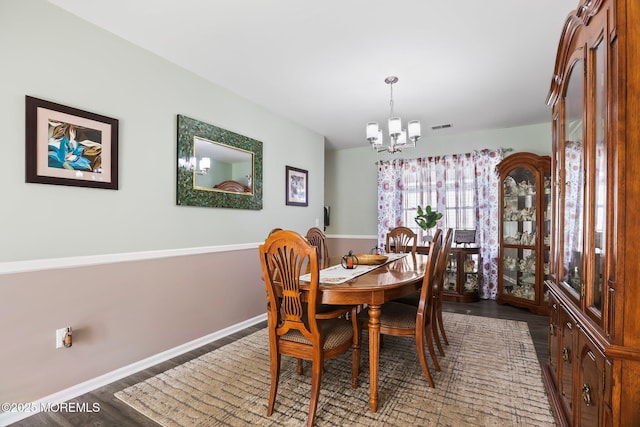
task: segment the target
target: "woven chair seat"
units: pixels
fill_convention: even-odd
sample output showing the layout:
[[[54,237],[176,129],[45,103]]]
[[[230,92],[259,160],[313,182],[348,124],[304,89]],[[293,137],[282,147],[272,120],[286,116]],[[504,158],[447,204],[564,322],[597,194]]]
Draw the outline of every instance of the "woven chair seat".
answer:
[[[340,319],[330,319],[325,321],[319,321],[318,325],[324,338],[323,350],[326,351],[333,349],[347,342],[351,342],[353,337],[353,329],[351,322]],[[282,336],[281,339],[294,342],[310,345],[312,344],[299,330],[290,330]]]
[[[416,325],[417,308],[407,304],[393,302],[389,302],[382,305],[379,319],[381,327],[408,329],[414,329]],[[368,320],[368,310],[359,314],[359,317],[365,325]]]

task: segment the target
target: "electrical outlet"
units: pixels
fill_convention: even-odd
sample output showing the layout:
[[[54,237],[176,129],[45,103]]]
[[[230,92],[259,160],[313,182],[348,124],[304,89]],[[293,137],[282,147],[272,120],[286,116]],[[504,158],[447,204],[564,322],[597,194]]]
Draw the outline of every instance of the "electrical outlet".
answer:
[[[56,330],[56,349],[65,347],[64,346],[64,338],[67,331],[67,330],[66,326],[65,328],[61,328]]]

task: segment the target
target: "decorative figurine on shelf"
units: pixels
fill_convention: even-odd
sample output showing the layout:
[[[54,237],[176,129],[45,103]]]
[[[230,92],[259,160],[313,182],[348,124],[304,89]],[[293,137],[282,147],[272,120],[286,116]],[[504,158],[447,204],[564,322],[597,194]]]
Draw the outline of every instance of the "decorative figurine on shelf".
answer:
[[[522,180],[518,185],[518,195],[520,196],[531,195],[535,194],[535,188],[533,184],[526,180]]]
[[[348,269],[353,269],[357,267],[358,265],[358,259],[355,255],[354,256],[352,251],[350,250],[347,255],[343,256],[342,259],[341,264],[343,268]]]
[[[515,235],[509,236],[504,237],[504,242],[507,244],[520,244],[521,238],[521,232],[516,232]]]
[[[518,188],[516,183],[513,177],[509,176],[507,176],[504,181],[504,191],[505,195],[509,195],[516,196],[518,192]]]
[[[535,219],[536,212],[535,207],[524,207],[520,212],[520,217],[517,219],[524,221],[534,221]]]
[[[464,286],[465,291],[474,291],[478,289],[477,275],[468,275],[466,279]]]
[[[503,259],[505,269],[511,271],[515,271],[517,268],[517,260],[512,257],[508,256]]]
[[[464,260],[464,272],[468,273],[471,272],[475,272],[475,268],[476,264],[475,260],[470,258],[468,258]]]

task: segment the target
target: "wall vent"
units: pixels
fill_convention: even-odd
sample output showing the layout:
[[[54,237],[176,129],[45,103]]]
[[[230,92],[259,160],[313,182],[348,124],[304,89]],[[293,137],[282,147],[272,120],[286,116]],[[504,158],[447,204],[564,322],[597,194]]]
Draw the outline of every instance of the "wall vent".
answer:
[[[452,124],[441,124],[443,125],[432,126],[432,130],[438,130],[447,128],[451,128],[452,126]]]

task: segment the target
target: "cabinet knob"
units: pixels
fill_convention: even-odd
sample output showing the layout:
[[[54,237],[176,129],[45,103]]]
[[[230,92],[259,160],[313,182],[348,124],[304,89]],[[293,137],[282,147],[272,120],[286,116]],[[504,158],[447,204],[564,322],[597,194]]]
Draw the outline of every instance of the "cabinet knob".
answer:
[[[562,351],[562,358],[565,363],[569,363],[570,361],[570,350],[568,347],[564,347]]]
[[[555,324],[549,324],[549,334],[552,336],[556,336],[556,329],[557,329]]]
[[[582,399],[586,406],[591,406],[592,404],[591,392],[591,388],[590,384],[589,384],[584,383],[582,389]]]

